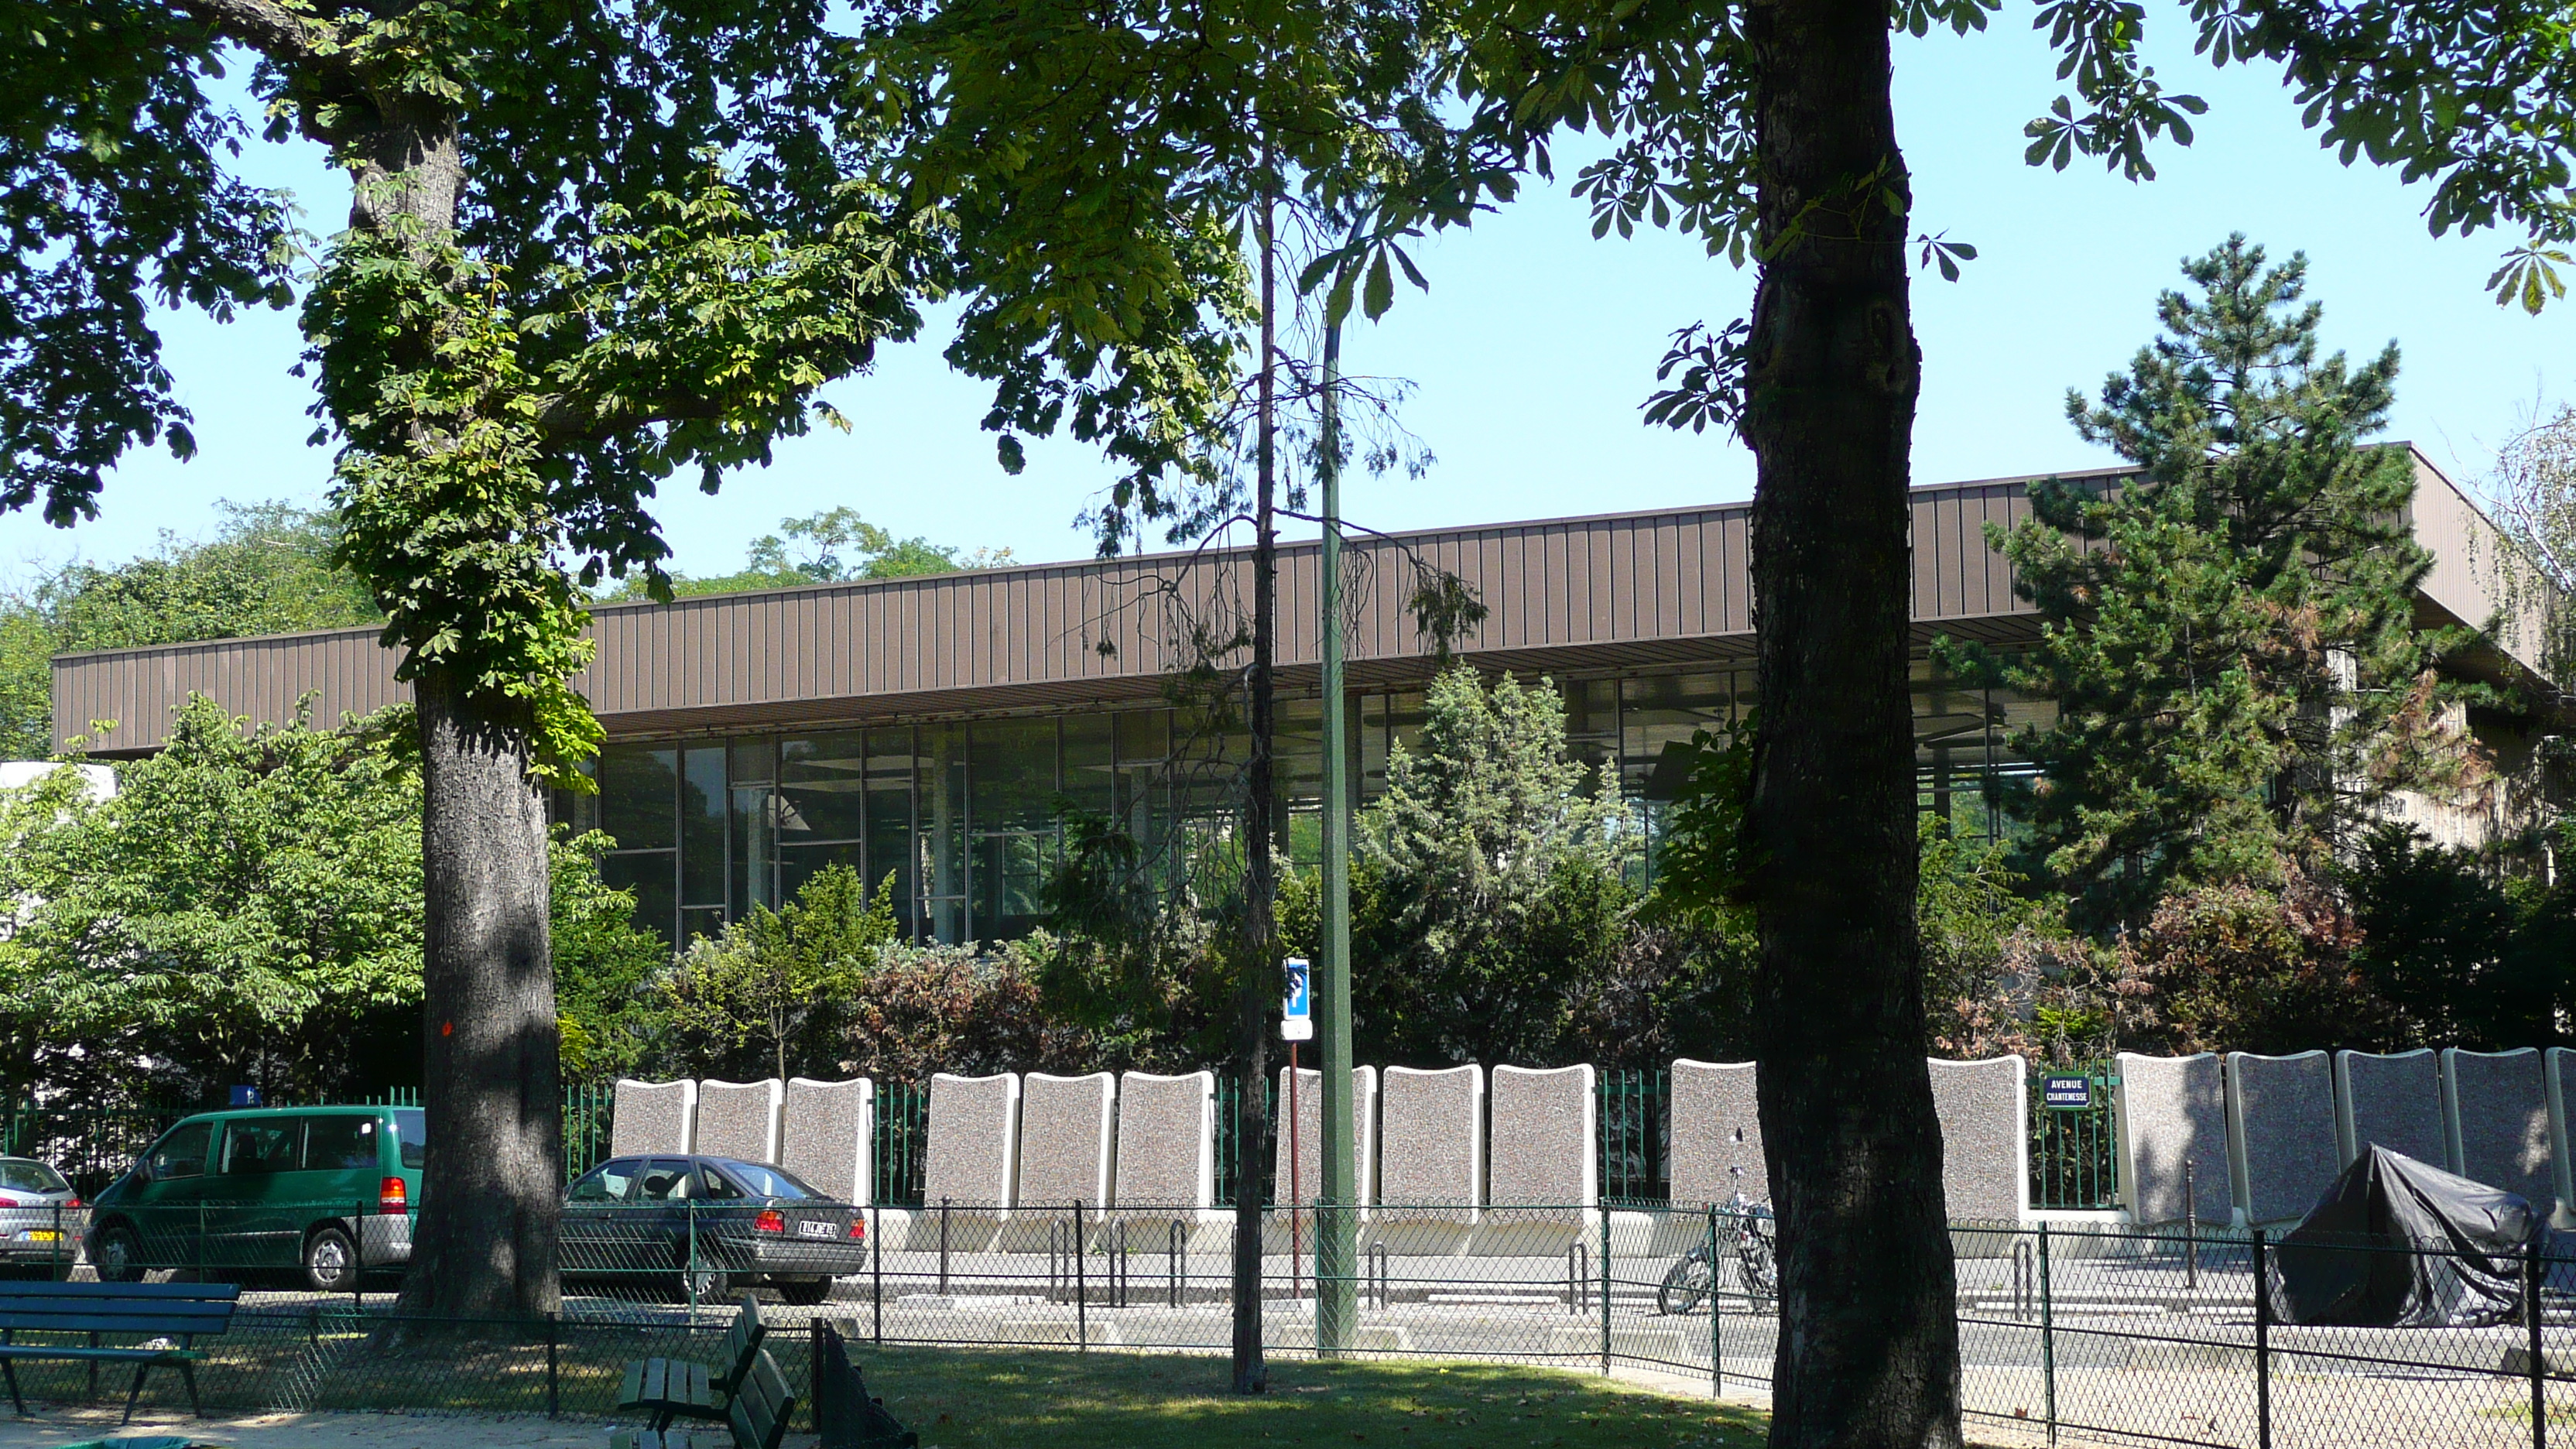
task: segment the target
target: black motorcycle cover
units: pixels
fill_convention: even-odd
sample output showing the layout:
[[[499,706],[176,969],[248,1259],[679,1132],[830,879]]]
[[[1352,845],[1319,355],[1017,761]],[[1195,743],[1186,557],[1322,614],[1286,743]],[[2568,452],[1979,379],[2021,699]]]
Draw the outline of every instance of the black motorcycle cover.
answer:
[[[2446,1172],[2372,1144],[2351,1164],[2295,1229],[2282,1238],[2273,1259],[2274,1302],[2281,1320],[2295,1324],[2394,1327],[2486,1325],[2516,1320],[2522,1311],[2524,1256],[2544,1225],[2524,1197]]]

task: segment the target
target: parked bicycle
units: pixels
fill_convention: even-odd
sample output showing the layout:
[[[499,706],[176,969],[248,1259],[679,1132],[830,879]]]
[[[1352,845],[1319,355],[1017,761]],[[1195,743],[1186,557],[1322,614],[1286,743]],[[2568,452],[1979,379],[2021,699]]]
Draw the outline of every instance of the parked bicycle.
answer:
[[[1778,1295],[1778,1271],[1773,1211],[1768,1203],[1750,1198],[1741,1189],[1741,1167],[1732,1169],[1739,1184],[1725,1208],[1732,1226],[1727,1243],[1737,1285],[1752,1312],[1765,1311]],[[1666,1274],[1658,1290],[1658,1310],[1667,1317],[1690,1313],[1715,1293],[1718,1272],[1710,1257],[1715,1243],[1704,1242],[1685,1255]]]

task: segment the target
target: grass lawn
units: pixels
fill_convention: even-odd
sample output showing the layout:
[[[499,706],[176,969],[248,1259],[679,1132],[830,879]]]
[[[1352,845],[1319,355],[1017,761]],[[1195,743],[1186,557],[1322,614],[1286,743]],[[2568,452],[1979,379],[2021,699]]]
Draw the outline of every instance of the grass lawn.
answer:
[[[1768,1421],[1754,1409],[1667,1396],[1595,1375],[1557,1369],[1461,1363],[1271,1361],[1269,1394],[1244,1399],[1224,1392],[1228,1361],[1221,1357],[852,1347],[872,1393],[936,1449],[1219,1449],[1223,1446],[1366,1445],[1407,1449],[1632,1449],[1757,1449]]]

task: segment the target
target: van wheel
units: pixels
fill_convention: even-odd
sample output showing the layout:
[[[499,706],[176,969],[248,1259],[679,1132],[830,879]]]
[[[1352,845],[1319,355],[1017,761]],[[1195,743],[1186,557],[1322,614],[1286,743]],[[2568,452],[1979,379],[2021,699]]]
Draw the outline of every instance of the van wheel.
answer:
[[[324,1294],[347,1292],[356,1280],[359,1270],[355,1247],[348,1233],[341,1227],[334,1225],[320,1228],[306,1239],[302,1256],[304,1282],[309,1290]]]
[[[139,1239],[132,1228],[123,1224],[116,1224],[101,1230],[94,1247],[94,1266],[101,1282],[136,1283],[143,1281],[142,1253]]]

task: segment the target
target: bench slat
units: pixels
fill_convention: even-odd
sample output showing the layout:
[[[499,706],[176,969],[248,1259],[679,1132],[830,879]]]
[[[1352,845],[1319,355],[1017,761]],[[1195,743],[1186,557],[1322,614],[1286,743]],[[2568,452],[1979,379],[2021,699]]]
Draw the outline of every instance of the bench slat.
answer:
[[[130,1283],[29,1281],[10,1284],[0,1290],[0,1305],[17,1298],[73,1298],[88,1302],[120,1298],[141,1299],[194,1299],[234,1301],[242,1290],[239,1284],[201,1283]]]
[[[76,1348],[72,1346],[54,1346],[50,1343],[0,1343],[0,1359],[95,1359],[123,1364],[176,1364],[182,1359],[193,1362],[205,1357],[193,1348]]]
[[[202,1314],[90,1312],[55,1312],[38,1315],[0,1312],[0,1328],[16,1332],[113,1333],[153,1336],[180,1333],[221,1333],[228,1328],[232,1315],[229,1309],[220,1313]]]

